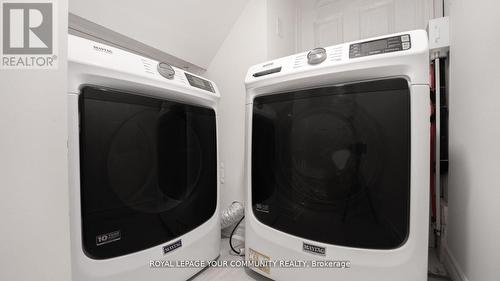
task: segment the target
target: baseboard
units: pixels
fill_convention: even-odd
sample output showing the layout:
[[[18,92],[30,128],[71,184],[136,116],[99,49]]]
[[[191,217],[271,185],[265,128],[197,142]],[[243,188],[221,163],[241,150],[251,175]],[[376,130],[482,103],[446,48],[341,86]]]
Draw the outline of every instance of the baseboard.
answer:
[[[445,246],[443,253],[443,262],[450,276],[453,281],[469,281],[469,280],[464,273],[460,267],[457,261],[454,257],[451,251],[446,247]]]

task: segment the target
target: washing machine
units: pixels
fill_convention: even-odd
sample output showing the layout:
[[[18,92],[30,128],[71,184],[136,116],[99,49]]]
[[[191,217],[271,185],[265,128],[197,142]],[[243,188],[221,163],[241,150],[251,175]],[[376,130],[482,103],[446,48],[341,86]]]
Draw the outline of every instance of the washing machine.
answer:
[[[220,234],[218,203],[218,170],[217,107],[220,94],[213,82],[170,65],[76,36],[69,36],[68,92],[69,166],[71,252],[73,281],[186,280],[203,268],[184,267],[177,261],[212,260],[219,256]]]
[[[428,38],[425,31],[418,30],[389,35],[312,50],[256,65],[250,68],[246,77],[246,151],[245,170],[246,200],[246,258],[253,270],[274,280],[411,281],[427,281],[429,193],[430,115]]]

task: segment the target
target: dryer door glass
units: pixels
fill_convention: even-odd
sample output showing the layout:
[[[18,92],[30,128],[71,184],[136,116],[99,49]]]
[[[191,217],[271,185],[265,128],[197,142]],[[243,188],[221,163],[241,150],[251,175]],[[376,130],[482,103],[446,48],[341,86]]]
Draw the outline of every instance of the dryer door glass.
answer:
[[[410,172],[410,94],[407,80],[402,79],[384,80],[318,88],[256,97],[253,104],[252,137],[252,203],[254,216],[261,222],[275,229],[303,238],[325,243],[353,247],[375,249],[392,249],[404,244],[409,232]]]
[[[214,216],[217,202],[216,153],[216,120],[214,111],[211,109],[109,90],[88,87],[83,89],[79,100],[81,129],[80,135],[82,234],[84,250],[89,257],[96,259],[111,258],[143,250],[174,239],[196,228]]]

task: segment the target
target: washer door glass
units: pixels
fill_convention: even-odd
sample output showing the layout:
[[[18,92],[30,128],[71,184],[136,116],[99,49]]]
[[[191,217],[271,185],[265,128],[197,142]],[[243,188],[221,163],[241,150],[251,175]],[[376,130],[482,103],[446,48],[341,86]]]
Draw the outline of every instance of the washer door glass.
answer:
[[[325,243],[353,247],[375,249],[391,249],[402,245],[408,236],[409,228],[410,176],[410,94],[407,80],[401,79],[384,80],[318,88],[256,97],[253,106],[252,137],[252,200],[253,212],[257,219],[268,226],[299,237]]]
[[[217,202],[216,155],[216,123],[215,112],[211,109],[188,105],[175,102],[90,87],[85,87],[80,96],[80,119],[81,195],[83,248],[88,256],[95,259],[110,258],[135,252],[155,246],[180,236],[192,230],[211,218],[215,211]]]

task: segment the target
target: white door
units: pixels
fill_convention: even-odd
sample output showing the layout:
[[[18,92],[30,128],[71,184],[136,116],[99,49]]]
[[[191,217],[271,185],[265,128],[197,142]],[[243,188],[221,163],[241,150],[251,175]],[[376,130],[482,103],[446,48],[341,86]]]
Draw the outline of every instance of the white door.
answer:
[[[297,51],[305,51],[317,47],[323,47],[345,42],[386,34],[408,30],[419,29],[425,29],[428,20],[434,17],[433,0],[297,0]]]

